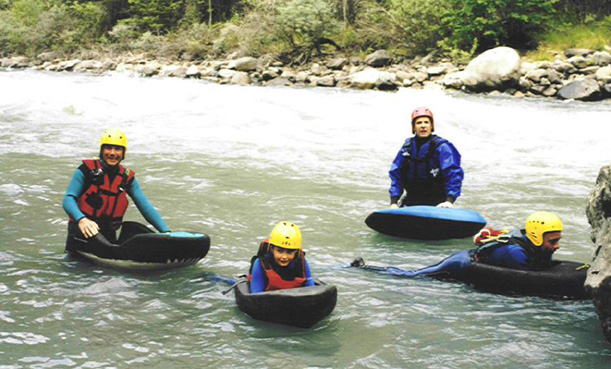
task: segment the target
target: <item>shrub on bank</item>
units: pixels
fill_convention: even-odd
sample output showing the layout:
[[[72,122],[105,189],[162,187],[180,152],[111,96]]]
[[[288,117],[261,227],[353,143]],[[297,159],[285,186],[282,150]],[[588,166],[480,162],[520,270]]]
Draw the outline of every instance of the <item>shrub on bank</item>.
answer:
[[[197,58],[216,57],[234,52],[253,55],[273,54],[294,61],[304,61],[321,51],[334,53],[341,48],[348,55],[365,55],[377,49],[387,49],[396,56],[412,57],[436,50],[438,55],[447,55],[458,61],[467,61],[475,53],[501,44],[521,49],[533,47],[539,42],[545,47],[561,49],[576,46],[597,49],[608,43],[609,20],[604,18],[611,13],[611,0],[110,0],[96,1],[74,0],[0,0],[0,53],[34,55],[44,51],[57,50],[67,53],[90,48],[99,48],[120,52],[144,52],[154,57],[180,57]]]
[[[51,50],[60,50],[71,52],[83,47],[89,47],[97,41],[103,32],[102,25],[105,21],[106,14],[102,6],[97,3],[75,3],[65,4],[60,1],[50,2],[39,0],[16,0],[10,4],[10,7],[0,12],[0,48],[3,54],[21,54],[32,55],[42,51]]]

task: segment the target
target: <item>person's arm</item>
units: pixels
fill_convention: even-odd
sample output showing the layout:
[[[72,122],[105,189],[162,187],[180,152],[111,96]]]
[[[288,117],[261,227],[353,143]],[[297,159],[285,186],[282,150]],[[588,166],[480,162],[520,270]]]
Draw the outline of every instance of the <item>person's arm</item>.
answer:
[[[250,290],[252,294],[257,293],[264,292],[266,287],[265,284],[265,279],[263,274],[264,272],[261,265],[259,258],[257,258],[253,264],[252,273],[252,277],[250,283]]]
[[[310,268],[308,263],[307,260],[304,259],[305,274],[306,280],[305,284],[304,285],[305,287],[310,286],[314,286],[315,284],[314,280],[312,276]]]
[[[495,265],[501,266],[513,269],[525,270],[529,270],[528,263],[528,257],[524,249],[517,245],[508,245],[508,246],[500,248],[494,251],[491,256],[491,263]]]
[[[396,205],[398,202],[403,192],[403,188],[401,174],[400,172],[402,163],[403,163],[404,159],[402,150],[399,150],[397,155],[393,162],[389,171],[389,175],[391,180],[391,183],[389,191],[390,195],[390,201],[391,205]]]
[[[141,189],[135,177],[132,183],[127,192],[134,201],[135,204],[145,219],[151,224],[160,232],[169,232],[170,230],[164,222],[158,212],[149,201]]]
[[[87,238],[95,236],[99,231],[99,227],[97,223],[92,220],[88,219],[78,206],[78,198],[83,194],[85,183],[85,174],[79,169],[77,169],[69,185],[63,200],[63,208],[70,218],[76,221],[80,231]]]
[[[86,216],[79,208],[78,203],[78,199],[82,194],[84,187],[85,177],[81,170],[77,169],[73,176],[63,199],[63,208],[69,217],[78,222],[80,220]]]
[[[461,155],[451,143],[448,142],[441,145],[438,149],[440,168],[446,182],[446,201],[453,204],[457,198],[461,195],[462,182],[464,178],[464,172],[461,166]]]

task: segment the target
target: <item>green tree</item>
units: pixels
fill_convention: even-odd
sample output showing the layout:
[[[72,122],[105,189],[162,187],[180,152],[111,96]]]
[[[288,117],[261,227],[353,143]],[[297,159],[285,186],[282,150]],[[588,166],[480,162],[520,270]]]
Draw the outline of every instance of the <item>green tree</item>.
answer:
[[[451,5],[443,15],[443,20],[442,24],[444,29],[447,43],[463,50],[469,50],[476,41],[480,49],[484,50],[499,45],[505,45],[520,48],[534,46],[534,39],[536,35],[544,30],[555,10],[553,5],[559,0],[449,0]]]
[[[157,35],[164,34],[177,27],[179,21],[184,15],[184,0],[128,0],[129,4],[129,18],[122,20],[126,23],[136,25],[137,29],[142,32],[151,32]]]
[[[330,37],[336,30],[338,26],[338,22],[333,15],[333,9],[327,1],[323,0],[290,0],[285,4],[277,8],[276,26],[281,38],[285,40],[294,50],[305,49],[307,58],[322,38]]]

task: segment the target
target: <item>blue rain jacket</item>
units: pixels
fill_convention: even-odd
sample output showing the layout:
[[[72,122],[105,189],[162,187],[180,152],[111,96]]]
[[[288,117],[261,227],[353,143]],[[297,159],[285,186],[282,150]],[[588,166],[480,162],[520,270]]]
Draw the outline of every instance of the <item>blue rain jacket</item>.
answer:
[[[406,190],[406,200],[403,205],[434,205],[446,201],[453,201],[460,196],[464,172],[461,166],[461,155],[451,142],[433,134],[429,139],[420,140],[415,136],[407,139],[395,158],[389,172],[391,183],[389,191],[392,202],[396,202]]]

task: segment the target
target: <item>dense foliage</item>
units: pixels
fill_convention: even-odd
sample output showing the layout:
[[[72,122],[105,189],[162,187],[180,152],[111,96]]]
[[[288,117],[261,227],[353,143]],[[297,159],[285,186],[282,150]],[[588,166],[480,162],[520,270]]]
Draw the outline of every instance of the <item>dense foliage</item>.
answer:
[[[33,55],[52,50],[67,53],[86,50],[127,51],[145,52],[157,57],[207,58],[234,52],[257,55],[267,54],[284,55],[293,60],[307,58],[320,52],[345,52],[349,54],[363,54],[382,47],[399,56],[423,55],[433,50],[455,56],[467,55],[498,45],[507,45],[522,49],[533,49],[554,31],[593,25],[605,33],[611,21],[611,0],[0,0],[0,54],[5,55],[18,54]]]

